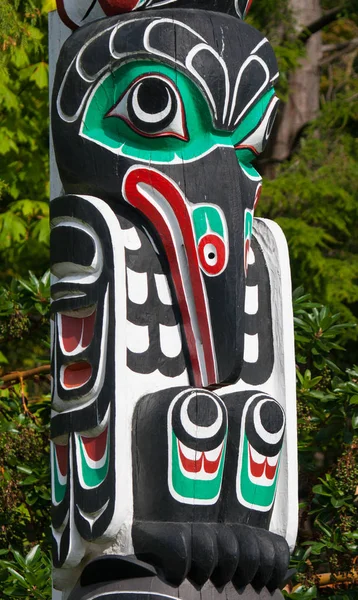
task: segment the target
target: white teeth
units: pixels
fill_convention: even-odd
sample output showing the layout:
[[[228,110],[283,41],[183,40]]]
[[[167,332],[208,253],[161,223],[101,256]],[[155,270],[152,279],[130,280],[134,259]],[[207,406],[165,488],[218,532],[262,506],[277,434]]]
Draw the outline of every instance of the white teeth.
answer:
[[[278,460],[280,453],[278,453],[278,454],[272,457],[267,457],[267,459],[268,465],[272,466],[272,467],[277,465]]]
[[[184,445],[183,443],[179,441],[180,450],[187,459],[192,460],[199,460],[201,453]]]
[[[208,451],[205,452],[205,458],[210,461],[214,461],[217,460],[220,455],[221,452],[223,447],[223,443],[221,443],[218,447],[212,450]]]
[[[179,440],[180,449],[186,458],[190,460],[199,460],[203,453],[203,452],[192,449],[186,446],[181,442]],[[222,450],[223,446],[223,441],[218,447],[212,450],[204,452],[205,458],[211,462],[217,460]]]
[[[253,459],[255,463],[260,464],[264,463],[264,462],[266,458],[264,455],[262,455],[255,450],[251,444],[250,445],[250,450],[252,458]]]

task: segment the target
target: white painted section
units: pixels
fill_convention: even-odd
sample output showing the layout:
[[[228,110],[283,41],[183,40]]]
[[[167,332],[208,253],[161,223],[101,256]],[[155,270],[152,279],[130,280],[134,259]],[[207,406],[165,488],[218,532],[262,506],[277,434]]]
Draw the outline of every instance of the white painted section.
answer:
[[[149,349],[149,333],[148,326],[143,326],[134,324],[128,321],[127,324],[127,332],[128,336],[126,340],[128,349],[135,353],[142,353]]]
[[[125,248],[129,250],[136,251],[140,249],[141,247],[141,242],[138,234],[134,226],[130,228],[123,231],[124,244]]]
[[[252,246],[250,246],[248,254],[248,263],[249,265],[253,265],[255,262],[255,256],[253,251],[251,247]]]
[[[298,476],[297,443],[296,380],[292,296],[292,287],[288,249],[285,237],[279,226],[272,221],[264,219],[258,219],[258,226],[259,240],[265,255],[270,273],[271,291],[272,318],[274,325],[274,347],[282,350],[278,354],[275,366],[277,370],[277,394],[275,398],[281,403],[285,410],[286,418],[286,431],[275,503],[270,526],[271,530],[285,537],[292,552],[296,542],[298,523]],[[275,241],[276,252],[271,254],[269,237]],[[264,242],[266,238],[268,242],[266,246]],[[273,285],[276,279],[278,285]],[[281,370],[281,379],[279,375]]]
[[[178,324],[173,326],[168,326],[160,324],[159,326],[160,340],[160,346],[163,353],[166,357],[171,358],[177,357],[180,353],[182,349],[181,334],[180,327]]]
[[[258,309],[258,285],[254,285],[256,286],[246,286],[245,295],[245,313],[249,315],[254,315],[257,313]]]
[[[148,297],[148,277],[146,272],[141,273],[137,272],[127,267],[127,272],[128,294],[129,299],[133,302],[140,305],[145,303]]]
[[[92,0],[63,0],[64,9],[67,15],[76,25],[81,26],[90,22],[96,19],[101,18],[106,15],[97,1],[91,11],[90,9],[92,5]],[[90,10],[89,16],[86,18],[84,18],[88,11]]]
[[[49,89],[50,107],[51,105],[52,93],[56,66],[60,50],[64,42],[72,31],[64,25],[58,15],[57,11],[51,11],[48,15],[49,41],[50,41],[48,50],[49,54]],[[59,175],[54,152],[51,129],[50,126],[50,139],[49,143],[50,161],[50,199],[53,199],[63,194],[62,184]]]
[[[219,395],[246,390],[260,391],[269,395],[279,402],[285,411],[286,421],[286,431],[281,455],[277,491],[270,526],[270,530],[285,537],[292,552],[295,546],[298,524],[298,475],[297,452],[296,384],[291,279],[287,242],[281,229],[277,224],[269,220],[254,218],[254,235],[259,243],[262,250],[268,267],[271,290],[271,300],[275,361],[273,371],[268,381],[256,387],[247,384],[241,380],[234,384],[216,391]],[[249,253],[249,264],[251,264]]]
[[[164,274],[154,274],[158,297],[161,303],[165,305],[172,305],[172,298],[167,278]]]
[[[249,335],[245,333],[244,336],[244,361],[248,363],[256,363],[258,359],[259,353],[259,341],[258,334]]]

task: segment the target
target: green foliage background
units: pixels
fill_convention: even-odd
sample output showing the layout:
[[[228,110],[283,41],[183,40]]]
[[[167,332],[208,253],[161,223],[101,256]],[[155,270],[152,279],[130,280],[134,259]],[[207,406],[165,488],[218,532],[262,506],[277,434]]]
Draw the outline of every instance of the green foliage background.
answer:
[[[300,531],[292,565],[298,570],[286,594],[297,600],[313,598],[357,598],[357,582],[353,572],[358,550],[358,367],[358,354],[353,341],[357,338],[356,319],[358,308],[358,238],[354,231],[357,218],[357,124],[358,64],[357,51],[339,57],[321,71],[321,109],[317,120],[307,126],[289,159],[278,166],[276,179],[265,182],[259,214],[276,220],[284,228],[290,248],[294,286],[303,284],[310,297],[299,288],[295,293],[300,482]],[[47,13],[53,6],[52,0],[0,0],[0,258],[0,598],[50,599],[49,479],[48,427],[49,423],[50,384],[48,371],[49,353],[49,291],[48,160],[48,110]],[[274,44],[281,70],[279,93],[284,102],[288,94],[288,76],[305,52],[304,45],[298,41],[287,0],[254,0],[250,19]],[[324,43],[338,44],[357,37],[358,7],[355,1],[343,2],[340,17],[323,31]],[[333,573],[332,587],[321,587],[320,573]],[[331,0],[321,0],[324,10],[336,6]],[[40,371],[28,377],[24,372],[40,366]]]

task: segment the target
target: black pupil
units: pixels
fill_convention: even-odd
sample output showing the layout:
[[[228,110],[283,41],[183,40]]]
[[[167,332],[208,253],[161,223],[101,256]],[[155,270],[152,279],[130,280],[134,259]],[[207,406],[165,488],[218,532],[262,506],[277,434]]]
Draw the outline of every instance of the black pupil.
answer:
[[[274,433],[278,432],[281,428],[283,424],[283,416],[282,411],[276,403],[268,401],[261,406],[260,415],[262,424],[266,431],[270,433]]]
[[[140,83],[138,90],[138,103],[140,107],[145,113],[154,115],[163,111],[168,107],[169,97],[168,89],[164,82],[155,79],[151,79]]]
[[[208,255],[209,259],[213,259],[215,258],[215,254],[214,252],[210,252]]]
[[[218,416],[218,411],[215,402],[211,399],[206,396],[202,396],[198,394],[195,399],[193,398],[190,402],[188,406],[188,415],[191,422],[199,426],[208,427],[215,423]]]

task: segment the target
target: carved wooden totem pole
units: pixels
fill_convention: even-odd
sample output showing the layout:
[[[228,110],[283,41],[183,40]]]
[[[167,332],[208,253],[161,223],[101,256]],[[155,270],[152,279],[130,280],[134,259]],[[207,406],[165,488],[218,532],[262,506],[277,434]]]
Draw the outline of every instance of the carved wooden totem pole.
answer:
[[[54,74],[51,117],[54,154],[52,184],[58,195],[51,202],[53,335],[52,487],[54,600],[156,600],[160,597],[199,600],[282,597],[278,589],[284,580],[296,533],[297,493],[295,383],[289,263],[284,235],[273,222],[253,218],[261,190],[261,178],[251,163],[264,148],[272,128],[278,102],[274,89],[278,74],[274,53],[267,39],[242,21],[252,0],[59,0],[50,20],[50,55]]]

